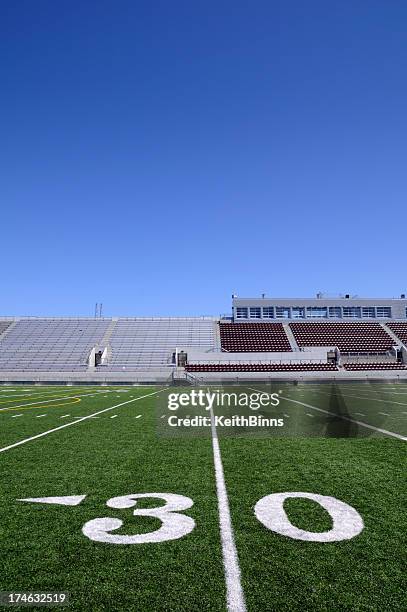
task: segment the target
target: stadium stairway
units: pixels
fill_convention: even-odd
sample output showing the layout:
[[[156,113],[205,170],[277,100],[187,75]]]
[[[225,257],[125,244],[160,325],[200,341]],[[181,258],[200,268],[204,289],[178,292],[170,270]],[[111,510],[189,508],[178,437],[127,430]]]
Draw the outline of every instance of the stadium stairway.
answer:
[[[396,345],[399,346],[404,344],[403,341],[393,332],[391,328],[384,323],[381,323],[381,327],[387,332],[387,334],[391,336],[395,342]],[[406,344],[405,347],[406,348],[407,348]]]
[[[106,347],[109,343],[111,337],[117,324],[118,320],[118,318],[113,318],[106,331],[100,343],[101,346]]]
[[[284,323],[283,326],[291,347],[292,351],[299,351],[300,349],[297,343],[290,327],[288,323]]]
[[[0,341],[14,328],[17,323],[17,321],[12,321],[11,323],[7,321],[0,321]]]

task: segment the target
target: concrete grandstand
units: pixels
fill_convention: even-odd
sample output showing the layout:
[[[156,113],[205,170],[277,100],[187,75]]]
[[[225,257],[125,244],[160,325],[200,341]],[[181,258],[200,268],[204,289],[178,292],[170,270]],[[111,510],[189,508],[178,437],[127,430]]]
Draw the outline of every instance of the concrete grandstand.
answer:
[[[212,381],[232,381],[280,379],[407,378],[407,301],[404,295],[397,299],[361,299],[348,296],[327,299],[319,294],[315,299],[233,298],[232,316],[188,318],[65,318],[0,317],[0,382],[110,383],[177,382],[202,383]]]

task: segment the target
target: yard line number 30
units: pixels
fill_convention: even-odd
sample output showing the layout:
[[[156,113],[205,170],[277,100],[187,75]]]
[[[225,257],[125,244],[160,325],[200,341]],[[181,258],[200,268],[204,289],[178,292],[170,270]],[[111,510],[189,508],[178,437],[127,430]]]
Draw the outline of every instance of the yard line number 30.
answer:
[[[353,538],[363,530],[364,524],[361,516],[353,507],[333,497],[306,492],[283,492],[268,495],[260,499],[254,507],[254,515],[266,528],[276,533],[293,539],[314,542],[336,542]],[[83,534],[92,541],[121,545],[127,545],[163,542],[178,539],[192,532],[195,526],[195,520],[182,513],[193,506],[193,500],[186,496],[168,493],[138,493],[111,498],[105,504],[111,509],[125,509],[134,508],[133,513],[134,517],[148,517],[160,519],[161,523],[159,529],[146,533],[129,535],[113,533],[124,525],[122,520],[110,517],[96,518],[86,522],[82,529]],[[313,532],[301,529],[291,523],[284,508],[284,502],[292,497],[311,500],[319,504],[331,516],[332,528],[324,532]],[[150,508],[137,508],[137,501],[143,498],[154,498],[163,500],[166,504]]]

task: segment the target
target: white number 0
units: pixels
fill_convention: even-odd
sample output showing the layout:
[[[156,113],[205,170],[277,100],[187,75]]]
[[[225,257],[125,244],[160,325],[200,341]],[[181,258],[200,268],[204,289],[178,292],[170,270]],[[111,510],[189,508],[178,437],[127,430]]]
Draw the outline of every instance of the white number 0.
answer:
[[[350,539],[358,535],[364,528],[363,520],[357,511],[347,504],[333,497],[305,492],[287,492],[268,495],[259,500],[255,506],[255,514],[258,520],[267,528],[277,533],[294,539],[315,542],[335,542]],[[332,528],[324,532],[311,532],[298,528],[290,522],[284,508],[284,501],[290,498],[299,498],[308,499],[316,502],[329,513],[332,521]]]
[[[138,498],[156,498],[166,501],[165,505],[158,507],[133,510],[133,516],[144,516],[158,518],[162,524],[157,530],[148,533],[128,535],[113,534],[109,533],[118,529],[123,525],[123,520],[112,518],[97,518],[89,521],[83,526],[82,530],[85,536],[94,541],[115,544],[132,544],[155,543],[178,539],[190,533],[195,528],[195,521],[190,517],[176,511],[187,510],[193,506],[193,501],[188,497],[176,494],[162,493],[140,493],[111,498],[106,503],[108,507],[118,509],[127,509],[136,506]]]

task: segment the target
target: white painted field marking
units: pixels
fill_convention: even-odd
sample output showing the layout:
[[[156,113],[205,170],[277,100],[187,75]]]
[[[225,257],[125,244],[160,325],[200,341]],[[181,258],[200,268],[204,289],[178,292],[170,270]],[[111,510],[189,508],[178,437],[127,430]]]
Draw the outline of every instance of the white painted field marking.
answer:
[[[143,416],[140,414],[135,417],[137,419]]]
[[[47,416],[46,414],[41,414],[43,415],[36,415],[36,418],[41,418]]]
[[[63,415],[60,417],[61,419],[66,418],[70,416],[70,414],[65,414],[67,415]]]
[[[1,396],[2,400],[5,397],[15,398],[18,397],[23,397],[27,395],[32,396],[40,396],[55,395],[64,391],[54,389],[51,391],[28,391],[23,393],[8,395],[10,396]],[[81,388],[75,388],[65,392],[70,393],[77,394],[87,389]],[[98,391],[94,389],[88,389],[86,390],[94,392],[97,394],[104,393],[104,391]]]
[[[361,416],[365,416],[365,414],[360,412],[355,412],[355,414]]]
[[[310,414],[311,413],[306,413],[307,416],[313,418],[314,418],[314,415]]]
[[[214,417],[213,410],[210,410],[211,418],[212,441],[219,515],[220,530],[227,596],[227,607],[230,612],[244,612],[246,609],[244,595],[241,583],[241,576],[237,551],[234,538],[229,505],[223,468]]]
[[[353,419],[344,415],[339,415],[333,412],[322,409],[305,403],[297,400],[285,398],[289,401],[302,405],[305,407],[327,414],[331,415],[367,428],[389,436],[394,437],[403,441],[407,441],[407,437],[401,435],[381,428],[375,427],[366,423]]]
[[[289,415],[285,414],[283,414],[284,417],[289,418],[290,418]]]
[[[358,421],[344,415],[339,415],[333,412],[325,410],[315,406],[296,400],[290,398],[284,397],[283,400],[289,401],[303,406],[310,409],[315,410],[322,413],[331,415],[356,424],[361,426],[384,434],[389,436],[394,437],[403,441],[407,441],[407,437],[401,435],[381,428],[375,427],[371,425],[364,422]],[[259,392],[257,389],[251,388],[249,389]]]
[[[76,399],[84,397],[88,397],[98,395],[94,393],[90,394],[89,394],[65,396],[55,398],[47,400],[42,400],[34,402],[23,404],[18,405],[16,406],[14,405],[2,408],[0,408],[0,411],[3,411],[13,409],[13,410],[20,407],[34,406],[35,405],[42,404],[59,401],[59,400],[64,399]]]
[[[166,415],[165,414],[161,416],[161,419],[165,418]]]
[[[157,394],[163,392],[169,388],[165,388],[158,391],[147,394],[121,403],[105,409],[99,411],[90,415],[84,416],[79,419],[65,424],[30,437],[5,447],[0,448],[0,453],[11,449],[26,443],[45,436],[49,434],[74,425],[81,422],[98,415],[117,408],[140,400]]]
[[[366,400],[379,402],[386,403],[394,404],[403,406],[407,406],[407,403],[399,402],[394,401],[389,399],[389,400],[382,399],[375,397],[358,396],[356,395],[344,393],[343,393],[341,389],[341,395],[344,397],[350,397],[352,398]],[[319,390],[318,393],[328,396],[330,396],[330,393],[322,391]]]
[[[267,528],[281,535],[298,540],[316,542],[336,542],[351,539],[358,535],[364,528],[363,519],[355,509],[347,504],[333,497],[305,492],[287,492],[267,495],[258,501],[255,506],[255,514],[258,520]],[[290,498],[309,499],[317,503],[328,512],[332,520],[332,528],[324,532],[313,532],[301,529],[292,524],[288,517],[284,508],[284,501]]]
[[[11,418],[15,418],[23,416],[23,414],[19,414],[15,415],[11,415]]]
[[[388,413],[380,412],[377,413],[384,416],[390,416]]]
[[[113,415],[109,417],[112,419],[115,418],[119,415]]]
[[[35,498],[31,498],[17,499],[17,501],[34,503],[53,504],[71,506],[75,506],[80,504],[86,497],[86,495],[80,495],[76,496],[71,496],[51,497]]]
[[[138,499],[143,498],[156,498],[166,501],[165,506],[135,509],[132,514],[136,517],[153,517],[161,520],[161,526],[154,531],[140,534],[127,535],[111,533],[123,526],[123,520],[107,517],[94,519],[87,522],[82,529],[83,534],[92,541],[121,545],[131,545],[151,543],[158,543],[178,539],[192,532],[195,527],[195,521],[190,517],[179,512],[193,507],[193,500],[188,497],[176,494],[164,493],[138,493],[111,498],[105,503],[109,508],[120,509],[128,509],[137,505]]]

